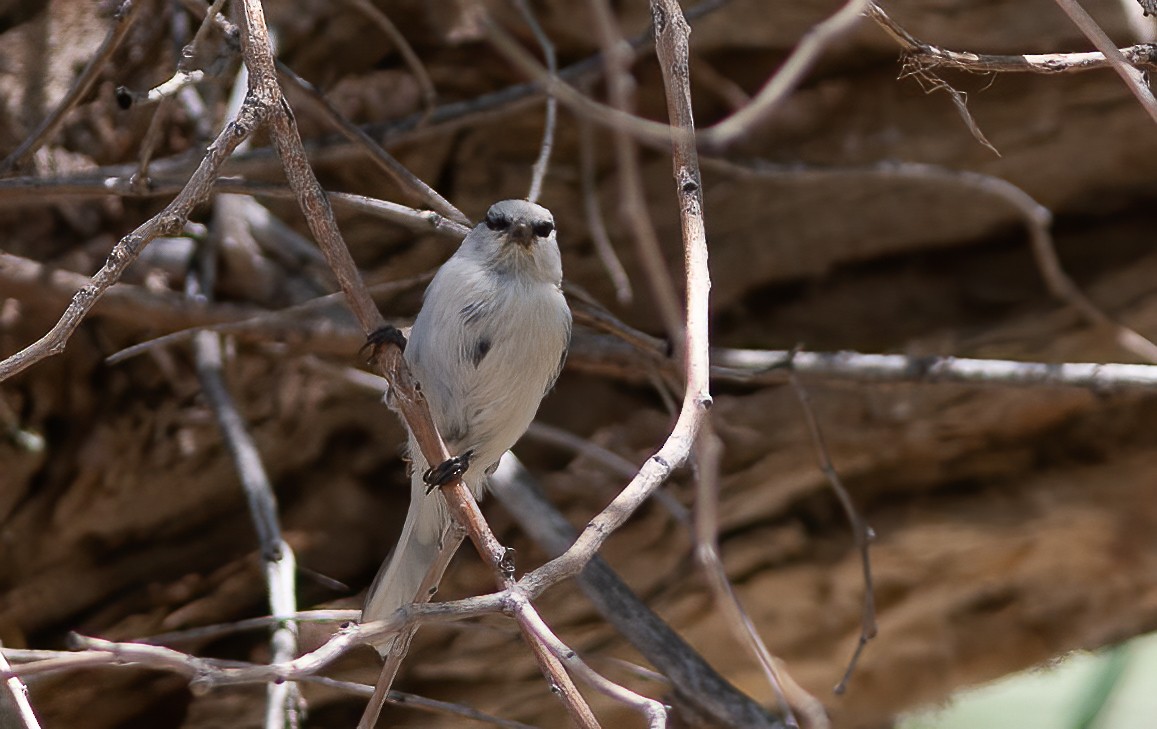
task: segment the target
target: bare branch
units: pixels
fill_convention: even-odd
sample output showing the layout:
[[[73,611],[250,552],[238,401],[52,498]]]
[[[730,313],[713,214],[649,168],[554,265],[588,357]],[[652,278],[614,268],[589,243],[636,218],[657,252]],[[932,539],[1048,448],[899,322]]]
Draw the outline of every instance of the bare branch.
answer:
[[[632,232],[636,243],[639,261],[644,268],[656,308],[671,342],[681,342],[683,325],[682,307],[646,204],[644,186],[635,143],[623,128],[613,127],[620,196],[620,219]],[[592,0],[591,4],[605,59],[608,90],[612,108],[625,115],[634,116],[634,80],[630,73],[633,56],[620,33],[608,0]]]
[[[686,641],[640,600],[602,558],[596,555],[577,576],[578,584],[603,617],[669,680],[679,705],[692,713],[724,726],[770,729],[782,728],[783,724],[720,676]],[[536,488],[529,474],[513,454],[507,453],[492,478],[495,495],[541,549],[553,556],[563,553],[576,537],[569,522]]]
[[[1104,56],[1123,80],[1130,91],[1137,99],[1154,122],[1157,122],[1157,102],[1143,74],[1131,65],[1122,53],[1101,28],[1076,0],[1055,0],[1070,19]]]
[[[906,61],[921,70],[943,67],[979,73],[1001,72],[1010,73],[1023,72],[1043,74],[1069,73],[1108,68],[1114,65],[1100,52],[1003,55],[953,51],[936,46],[915,37],[891,18],[877,3],[871,2],[867,9],[867,15],[892,37],[903,49]],[[1157,46],[1150,43],[1143,43],[1119,49],[1121,54],[1129,65],[1157,71]]]
[[[740,643],[748,648],[759,663],[784,715],[785,725],[798,729],[799,724],[795,716],[795,709],[799,709],[808,717],[807,729],[826,729],[831,726],[822,703],[798,686],[782,669],[782,662],[771,654],[727,577],[719,552],[718,539],[718,507],[719,477],[723,448],[722,442],[715,433],[710,418],[706,418],[696,444],[695,556],[714,596],[715,602],[726,614],[726,622],[733,631]],[[789,698],[788,687],[795,689]]]
[[[722,121],[701,132],[699,136],[700,144],[710,149],[721,150],[731,146],[748,135],[760,124],[769,117],[801,80],[827,46],[853,29],[859,22],[865,10],[870,4],[870,0],[848,0],[840,10],[824,21],[810,28],[781,67],[765,84],[751,103]]]
[[[712,403],[709,387],[708,328],[708,294],[710,287],[699,168],[694,145],[688,81],[685,71],[688,63],[687,24],[677,3],[672,0],[655,0],[652,6],[657,42],[656,47],[667,92],[669,113],[679,134],[673,134],[675,178],[683,232],[687,301],[684,351],[686,384],[683,403],[675,426],[663,445],[642,467],[634,478],[603,512],[593,518],[572,546],[563,554],[522,578],[518,584],[532,597],[559,580],[577,574],[607,539],[661,484],[674,469],[686,461],[705,413]]]
[[[869,548],[875,537],[875,533],[856,509],[853,501],[832,462],[808,393],[793,373],[789,380],[799,400],[816,450],[819,466],[827,478],[844,511],[853,531],[854,543],[860,553],[864,585],[864,597],[859,640],[843,676],[834,689],[835,694],[844,693],[865,646],[877,633],[876,614]]]
[[[404,35],[382,10],[367,0],[345,0],[348,4],[360,12],[380,29],[394,46],[413,75],[421,91],[427,117],[432,114],[437,103],[437,94],[432,80],[426,68]]]
[[[120,240],[111,252],[105,264],[75,296],[56,325],[39,340],[0,362],[0,382],[41,360],[63,351],[71,335],[101,297],[123,274],[125,270],[153,238],[163,235],[176,235],[181,231],[193,208],[208,198],[218,171],[233,149],[245,139],[261,121],[265,110],[253,99],[247,99],[236,117],[228,123],[214,142],[181,192],[165,208]]]
[[[584,209],[587,221],[587,228],[599,259],[615,287],[616,297],[620,304],[627,305],[633,301],[633,293],[630,280],[611,242],[605,226],[599,201],[596,180],[593,125],[586,118],[578,117],[580,137],[580,167]]]
[[[367,133],[344,117],[321,92],[286,66],[278,61],[277,68],[281,76],[290,82],[339,133],[349,141],[360,146],[369,154],[370,158],[402,188],[427,205],[456,223],[469,225],[469,219],[452,204],[403,165],[380,145]]]
[[[1050,363],[961,358],[950,356],[922,356],[887,354],[867,354],[849,351],[835,352],[811,352],[798,350],[713,349],[713,375],[741,382],[754,377],[760,382],[783,382],[792,371],[809,376],[863,382],[965,383],[979,385],[1022,387],[1079,387],[1102,393],[1132,390],[1144,391],[1157,389],[1157,365],[1102,363]]]
[[[29,700],[27,687],[18,675],[12,675],[4,679],[4,686],[10,695],[10,699],[15,708],[14,716],[25,729],[40,729],[40,724],[37,718]],[[7,674],[13,670],[6,656],[0,650],[0,674]],[[0,716],[9,716],[9,713],[2,707],[4,702],[0,702]]]
[[[1052,213],[1022,189],[1002,178],[965,170],[954,170],[931,164],[904,162],[887,162],[860,168],[811,168],[770,164],[758,159],[742,163],[710,158],[710,166],[734,174],[793,179],[817,178],[825,176],[858,174],[882,178],[922,180],[934,183],[956,185],[975,190],[1000,200],[1015,212],[1027,229],[1032,252],[1045,282],[1051,293],[1074,308],[1091,323],[1113,332],[1119,345],[1139,358],[1157,363],[1157,345],[1137,332],[1115,321],[1088,298],[1064,271],[1057,256],[1051,231]]]

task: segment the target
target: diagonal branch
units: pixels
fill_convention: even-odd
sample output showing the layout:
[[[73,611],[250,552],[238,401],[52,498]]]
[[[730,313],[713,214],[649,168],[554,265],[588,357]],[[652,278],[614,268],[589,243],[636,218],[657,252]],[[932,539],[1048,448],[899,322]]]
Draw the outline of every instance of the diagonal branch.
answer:
[[[652,0],[652,13],[655,23],[656,49],[662,69],[672,127],[674,169],[684,244],[684,261],[687,291],[684,351],[685,394],[677,422],[661,448],[643,466],[635,477],[611,503],[587,525],[569,550],[522,578],[519,584],[533,597],[557,581],[577,574],[595,554],[606,540],[666,479],[672,471],[687,460],[703,419],[712,403],[709,385],[708,297],[710,286],[698,159],[694,144],[694,126],[691,112],[688,70],[688,26],[676,0]]]
[[[121,278],[124,272],[149,242],[159,236],[172,236],[180,233],[194,207],[208,198],[219,170],[231,153],[264,119],[267,108],[250,95],[234,119],[228,123],[208,149],[206,154],[181,192],[162,210],[119,241],[110,253],[106,262],[85,287],[78,291],[56,325],[37,341],[0,362],[0,382],[41,360],[62,352],[72,334],[106,291]]]

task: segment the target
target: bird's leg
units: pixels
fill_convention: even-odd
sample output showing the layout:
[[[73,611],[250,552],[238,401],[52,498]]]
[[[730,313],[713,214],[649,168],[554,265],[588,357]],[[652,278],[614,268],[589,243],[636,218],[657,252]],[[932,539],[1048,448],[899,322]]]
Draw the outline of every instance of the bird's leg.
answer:
[[[437,466],[429,468],[423,475],[423,480],[428,486],[427,495],[436,488],[445,485],[462,476],[468,469],[473,452],[472,450],[468,450],[460,455],[451,457]]]

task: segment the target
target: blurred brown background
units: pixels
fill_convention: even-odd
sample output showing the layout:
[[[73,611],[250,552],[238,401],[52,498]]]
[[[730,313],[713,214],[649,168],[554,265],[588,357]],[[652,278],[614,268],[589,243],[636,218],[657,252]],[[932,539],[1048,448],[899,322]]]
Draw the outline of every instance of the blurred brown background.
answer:
[[[1156,416],[1148,395],[953,385],[873,385],[805,379],[837,467],[879,538],[872,550],[881,628],[844,697],[831,694],[857,638],[862,584],[848,526],[821,473],[795,395],[783,385],[717,384],[713,419],[725,446],[720,545],[729,575],[769,646],[843,727],[886,727],[896,713],[1077,648],[1100,647],[1157,627]],[[711,261],[713,345],[732,347],[944,354],[1038,361],[1131,361],[1133,357],[1046,292],[1016,212],[1003,200],[966,186],[868,174],[855,167],[894,159],[986,173],[1012,182],[1051,210],[1062,263],[1098,306],[1143,334],[1157,332],[1157,255],[1151,250],[1157,129],[1112,70],[1056,75],[945,73],[1000,156],[973,139],[947,95],[902,77],[897,44],[869,21],[831,48],[775,116],[717,158],[828,170],[760,178],[705,165],[703,176]],[[104,356],[188,324],[178,312],[105,304],[77,330],[65,352],[0,385],[2,425],[44,436],[43,451],[0,438],[0,638],[7,647],[62,647],[68,630],[120,639],[267,613],[255,542],[241,491],[183,343],[109,366]],[[302,565],[349,584],[348,595],[301,576],[300,604],[355,606],[396,537],[407,502],[400,427],[375,394],[350,384],[324,365],[358,366],[359,332],[335,309],[332,331],[307,335],[293,328],[236,339],[226,374],[275,481],[285,532]],[[283,60],[473,219],[496,199],[525,196],[544,121],[541,99],[429,124],[416,133],[390,122],[423,112],[420,90],[396,49],[358,12],[343,2],[266,2]],[[192,19],[178,2],[142,0],[147,6],[96,86],[21,174],[64,179],[132,172],[156,106],[117,107],[114,88],[149,89],[170,76]],[[474,625],[423,629],[397,687],[542,726],[563,726],[566,720],[512,626],[496,618]],[[129,669],[97,669],[34,681],[31,698],[47,727],[260,726],[265,690],[233,687],[194,697],[181,677]],[[770,702],[759,667],[733,639],[690,556],[691,536],[665,509],[650,505],[610,541],[603,553],[634,589],[737,686]],[[109,4],[0,2],[0,152],[7,153],[54,107],[107,33]],[[692,25],[692,92],[700,127],[726,117],[738,97],[755,93],[806,31],[840,7],[835,2],[732,0]],[[7,253],[86,276],[98,269],[114,243],[172,197],[95,195],[89,188],[0,188],[0,248]],[[555,212],[567,277],[631,326],[663,336],[629,231],[618,216],[619,192],[609,132],[595,130],[596,181],[607,230],[636,290],[633,303],[623,305],[594,251],[582,202],[579,121],[564,109],[542,202]],[[1088,44],[1051,0],[898,0],[883,7],[916,37],[953,50],[1007,54],[1089,50]],[[600,370],[590,358],[575,357],[539,417],[642,464],[674,422],[646,377]],[[525,81],[483,38],[466,0],[379,3],[427,66],[442,104],[472,99]],[[334,289],[308,257],[261,252],[222,258],[217,298],[222,304],[279,309]],[[371,283],[428,274],[456,247],[361,214],[338,211],[343,234]],[[576,525],[584,524],[624,482],[595,462],[528,438],[516,450]],[[609,676],[660,697],[664,687],[633,677],[613,658],[639,659],[568,583],[548,591],[538,606],[563,638]],[[153,176],[182,181],[205,148],[198,123],[216,133],[237,60],[198,86],[206,118],[173,104],[160,122]],[[381,172],[290,93],[324,187],[412,204]],[[68,294],[0,272],[0,356],[39,338],[62,313]],[[681,277],[681,246],[669,155],[642,151],[648,203],[673,275]],[[550,0],[533,4],[566,67],[599,51],[587,4]],[[310,727],[354,726],[362,700],[309,687]],[[1146,40],[1126,1],[1088,0],[1086,6],[1120,46]],[[650,51],[634,65],[641,115],[665,120],[661,75]],[[493,584],[471,549],[462,550],[440,595],[480,594]],[[181,647],[205,655],[267,660],[264,633]],[[125,281],[156,293],[183,288],[156,248]],[[495,503],[484,508],[525,569],[545,559]],[[254,149],[226,171],[280,182],[279,166],[259,134]],[[407,321],[420,303],[421,282],[379,300],[387,319]],[[643,1],[615,5],[625,34],[643,32],[650,17]],[[371,682],[375,661],[369,650],[339,666],[338,675]],[[637,716],[592,696],[606,726],[642,726]],[[510,7],[495,2],[494,14],[533,51],[533,38]],[[465,725],[397,708],[391,719],[407,727]],[[305,232],[300,213],[286,200],[263,200],[283,223]],[[691,474],[682,470],[667,488],[691,507]]]

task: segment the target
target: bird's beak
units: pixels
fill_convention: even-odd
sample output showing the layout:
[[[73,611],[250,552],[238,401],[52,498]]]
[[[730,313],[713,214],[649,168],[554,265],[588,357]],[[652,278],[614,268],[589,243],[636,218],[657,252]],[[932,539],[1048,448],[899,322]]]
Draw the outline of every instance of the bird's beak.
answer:
[[[508,234],[510,242],[516,243],[524,248],[529,248],[533,242],[535,237],[532,229],[530,225],[524,222],[517,222],[512,225]]]

